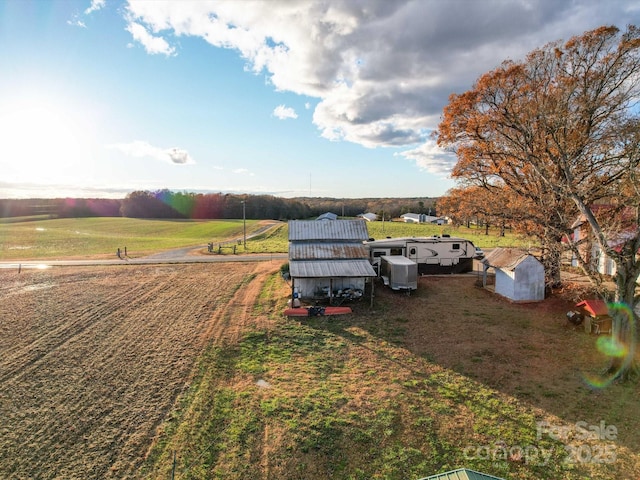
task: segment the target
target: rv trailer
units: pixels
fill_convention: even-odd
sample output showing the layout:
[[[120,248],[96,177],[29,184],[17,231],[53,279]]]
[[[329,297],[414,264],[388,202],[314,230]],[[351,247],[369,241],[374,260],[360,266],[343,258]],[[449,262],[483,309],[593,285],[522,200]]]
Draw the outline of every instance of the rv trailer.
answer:
[[[473,259],[476,249],[471,241],[461,238],[443,235],[430,237],[408,237],[390,238],[379,240],[371,240],[364,242],[369,250],[370,261],[374,267],[380,271],[381,258],[387,256],[404,256],[414,261],[418,266],[418,274],[459,273],[469,272],[473,270]]]
[[[380,266],[380,277],[385,285],[394,290],[400,290],[409,292],[417,289],[417,279],[418,275],[417,264],[413,261],[403,256],[382,256]]]

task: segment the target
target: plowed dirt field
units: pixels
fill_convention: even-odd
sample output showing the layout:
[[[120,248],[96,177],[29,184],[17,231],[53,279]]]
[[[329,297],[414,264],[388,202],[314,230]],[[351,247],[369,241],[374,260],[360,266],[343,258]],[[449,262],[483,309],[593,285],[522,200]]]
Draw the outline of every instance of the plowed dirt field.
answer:
[[[0,478],[120,478],[134,476],[150,446],[158,426],[188,383],[195,359],[208,343],[234,341],[250,317],[244,313],[251,308],[265,278],[278,269],[279,264],[268,262],[200,265],[70,267],[23,271],[0,271],[0,459]]]

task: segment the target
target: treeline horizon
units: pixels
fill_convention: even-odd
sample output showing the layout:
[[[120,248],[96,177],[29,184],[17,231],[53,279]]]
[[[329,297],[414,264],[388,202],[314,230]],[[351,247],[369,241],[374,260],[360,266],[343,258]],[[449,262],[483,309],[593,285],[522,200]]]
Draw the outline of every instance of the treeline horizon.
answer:
[[[353,217],[365,213],[374,213],[387,220],[398,217],[405,213],[420,213],[436,215],[436,205],[437,197],[405,198],[352,198],[308,197],[285,198],[269,195],[176,192],[163,189],[154,191],[142,190],[131,192],[121,199],[97,198],[52,198],[0,199],[0,218],[23,217],[47,215],[53,218],[99,217],[114,217],[174,219],[234,219],[243,218],[259,220],[267,219],[276,220],[307,219],[329,212],[346,217]]]

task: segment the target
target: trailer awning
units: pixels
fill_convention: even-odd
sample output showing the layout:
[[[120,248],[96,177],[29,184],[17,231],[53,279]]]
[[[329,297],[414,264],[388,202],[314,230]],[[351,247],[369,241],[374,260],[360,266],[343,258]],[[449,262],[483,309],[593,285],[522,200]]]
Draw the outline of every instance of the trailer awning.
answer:
[[[349,277],[375,277],[376,273],[367,259],[351,259],[349,260],[315,261],[290,261],[290,274],[292,278],[326,278]]]

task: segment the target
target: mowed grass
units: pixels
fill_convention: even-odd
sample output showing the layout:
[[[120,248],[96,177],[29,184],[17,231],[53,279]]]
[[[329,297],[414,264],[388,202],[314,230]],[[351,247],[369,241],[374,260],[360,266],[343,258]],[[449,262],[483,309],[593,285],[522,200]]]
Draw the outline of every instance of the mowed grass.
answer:
[[[260,220],[246,220],[247,247],[217,249],[220,244],[230,246],[245,235],[243,220],[149,220],[115,217],[60,219],[46,219],[30,217],[22,217],[0,222],[0,260],[54,259],[61,258],[114,258],[119,247],[122,251],[126,246],[128,256],[133,258],[171,249],[201,245],[205,254],[207,243],[213,242],[214,252],[223,254],[262,253],[286,253],[288,249],[288,225],[284,223],[262,233],[258,232],[261,225]],[[496,230],[490,230],[490,235],[483,234],[485,229],[390,222],[369,222],[367,226],[369,237],[379,239],[387,237],[449,235],[462,237],[473,241],[475,245],[486,248],[498,246],[530,246],[530,241],[511,233],[499,237]]]
[[[551,397],[518,394],[482,379],[482,375],[469,375],[411,347],[411,327],[416,319],[396,307],[398,301],[414,302],[419,299],[384,294],[377,296],[375,309],[358,302],[354,316],[287,319],[281,315],[285,299],[281,279],[274,275],[264,288],[253,310],[254,317],[270,317],[270,326],[246,331],[238,343],[211,346],[200,358],[193,383],[164,423],[142,471],[144,478],[168,478],[189,479],[230,479],[263,478],[322,480],[328,478],[353,479],[416,479],[462,466],[512,480],[637,478],[640,462],[635,448],[636,408],[600,416],[611,407],[625,404],[619,397],[632,395],[635,386],[613,385],[609,391],[593,392],[576,380],[575,392],[565,391]],[[602,418],[620,428],[620,442],[582,440],[572,435],[559,441],[546,434],[538,436],[537,423],[542,421],[575,434],[575,395],[592,398],[580,405],[577,419],[596,425]],[[537,319],[537,314],[517,305],[488,301],[494,308],[501,307],[500,321],[506,325],[526,317],[528,331],[520,337],[524,341],[539,328],[529,319]],[[560,328],[549,335],[570,337],[564,340],[571,348],[584,347],[583,337]],[[517,377],[523,388],[537,391],[535,372],[525,372]],[[488,371],[510,370],[497,355],[483,360]],[[438,345],[439,338],[435,323],[423,345]],[[470,295],[484,302],[487,295],[471,286]],[[430,317],[427,309],[421,322],[433,323],[440,313]],[[484,347],[498,351],[501,341]]]
[[[126,248],[130,258],[174,248],[203,245],[208,243],[242,237],[244,228],[242,220],[148,220],[125,218],[103,217],[41,220],[0,223],[0,260],[70,258],[114,258],[117,250]],[[247,232],[250,233],[256,229],[259,222],[254,220],[246,220]]]
[[[481,248],[508,247],[529,247],[535,244],[533,240],[507,231],[504,236],[500,236],[498,229],[489,229],[489,235],[485,234],[484,228],[443,226],[428,224],[415,224],[400,222],[367,222],[367,230],[370,238],[381,239],[388,237],[418,237],[440,235],[447,235],[468,239]],[[247,252],[254,253],[275,253],[288,251],[288,225],[284,224],[277,228],[269,231],[262,235],[250,239],[247,243]]]
[[[490,228],[486,235],[484,227],[467,227],[463,226],[457,227],[451,225],[417,224],[398,222],[371,222],[367,224],[369,236],[377,240],[386,238],[387,236],[394,237],[414,237],[447,235],[464,238],[471,241],[477,246],[482,248],[507,247],[528,247],[532,242],[532,240],[513,233],[508,229],[502,237],[498,228]]]

